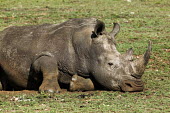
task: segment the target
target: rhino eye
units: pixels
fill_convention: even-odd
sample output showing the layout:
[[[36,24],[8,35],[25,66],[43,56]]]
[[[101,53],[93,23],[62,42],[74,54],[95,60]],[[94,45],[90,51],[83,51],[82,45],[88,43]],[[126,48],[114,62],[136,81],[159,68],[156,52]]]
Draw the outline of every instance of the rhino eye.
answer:
[[[108,63],[108,65],[112,66],[114,64],[112,63]]]

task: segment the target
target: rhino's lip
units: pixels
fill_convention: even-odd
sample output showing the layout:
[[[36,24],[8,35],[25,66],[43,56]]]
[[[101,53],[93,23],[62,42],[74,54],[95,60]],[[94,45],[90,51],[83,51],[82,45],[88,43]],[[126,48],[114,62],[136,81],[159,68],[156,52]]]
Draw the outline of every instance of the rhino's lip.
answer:
[[[121,83],[120,87],[122,91],[130,91],[128,92],[134,91],[132,92],[137,91],[143,91],[144,87],[144,84],[142,80],[138,79],[134,80],[125,80]]]

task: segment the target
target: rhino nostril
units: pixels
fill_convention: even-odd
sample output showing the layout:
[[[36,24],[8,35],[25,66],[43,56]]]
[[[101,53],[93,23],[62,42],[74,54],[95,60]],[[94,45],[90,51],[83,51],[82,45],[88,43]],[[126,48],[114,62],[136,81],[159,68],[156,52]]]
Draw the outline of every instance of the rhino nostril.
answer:
[[[129,83],[126,83],[124,84],[130,87],[131,87],[133,86]]]
[[[110,63],[107,64],[111,66],[114,64],[110,62]]]

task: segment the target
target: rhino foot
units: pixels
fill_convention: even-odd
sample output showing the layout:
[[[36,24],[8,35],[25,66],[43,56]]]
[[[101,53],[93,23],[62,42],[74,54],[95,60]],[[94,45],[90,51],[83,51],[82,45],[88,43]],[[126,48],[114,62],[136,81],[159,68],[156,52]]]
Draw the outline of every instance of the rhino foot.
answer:
[[[48,89],[46,90],[39,90],[39,93],[59,93],[62,92],[58,90],[56,91],[52,90],[54,89]]]
[[[72,79],[70,83],[70,91],[87,91],[94,90],[94,85],[92,81],[90,80],[92,79],[86,78],[88,79],[79,76],[77,75],[73,75]]]
[[[43,85],[39,87],[39,92],[42,93],[60,93],[61,91],[61,89],[56,87],[51,87],[53,86],[49,87],[49,85],[43,86]]]
[[[58,79],[55,75],[55,73],[45,75],[47,74],[45,72],[44,76],[46,76],[41,85],[39,88],[39,92],[55,93],[60,93],[61,91],[61,89],[57,81],[58,81]]]

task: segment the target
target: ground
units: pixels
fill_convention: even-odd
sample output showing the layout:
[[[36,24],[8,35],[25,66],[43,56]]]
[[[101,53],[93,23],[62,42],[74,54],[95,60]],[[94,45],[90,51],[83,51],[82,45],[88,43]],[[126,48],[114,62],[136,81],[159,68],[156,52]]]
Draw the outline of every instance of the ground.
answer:
[[[37,112],[43,113],[70,112],[101,112],[130,113],[134,112],[139,113],[148,113],[152,112],[157,113],[163,113],[170,112],[170,37],[170,9],[169,11],[170,4],[169,0],[0,0],[0,31],[7,27],[17,25],[35,25],[45,23],[60,23],[72,18],[95,17],[105,22],[106,24],[107,31],[111,31],[113,22],[118,22],[121,26],[121,30],[116,39],[117,41],[117,49],[122,53],[126,51],[129,48],[133,47],[135,51],[135,56],[141,55],[146,49],[148,40],[153,41],[153,50],[151,59],[143,76],[143,80],[145,83],[145,90],[142,92],[132,92],[134,93],[111,91],[101,91],[79,92],[64,92],[60,94],[40,94],[36,91],[6,92],[0,92],[0,112],[5,113],[18,112],[16,113]]]

